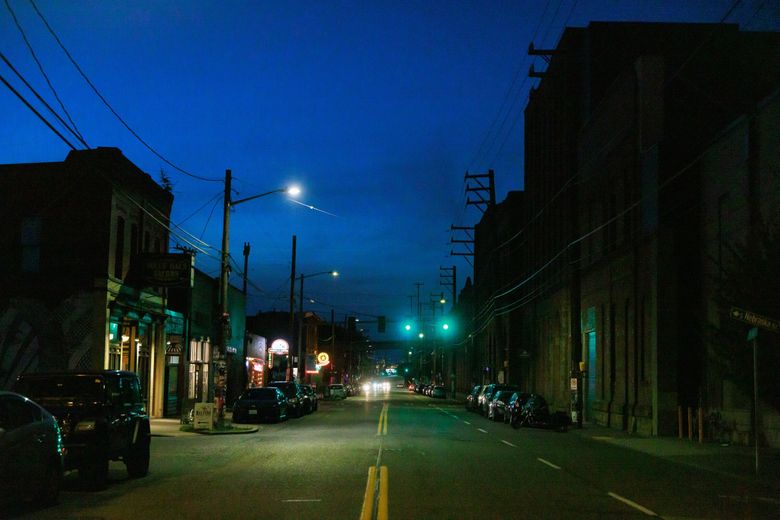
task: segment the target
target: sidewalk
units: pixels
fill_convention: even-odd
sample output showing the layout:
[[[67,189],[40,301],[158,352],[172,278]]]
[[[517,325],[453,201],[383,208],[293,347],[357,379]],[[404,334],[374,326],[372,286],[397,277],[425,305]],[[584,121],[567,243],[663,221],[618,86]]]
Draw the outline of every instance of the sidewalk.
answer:
[[[572,426],[569,433],[589,438],[596,442],[606,442],[613,445],[645,453],[679,463],[721,474],[767,485],[780,491],[780,449],[759,446],[759,475],[755,471],[755,447],[728,444],[724,446],[718,443],[706,442],[700,444],[697,440],[679,439],[675,437],[643,437],[596,425],[586,425],[581,429]]]
[[[231,421],[233,413],[225,412],[225,425],[233,427],[225,431],[182,431],[182,425],[179,419],[167,418],[150,418],[150,428],[152,437],[177,437],[182,436],[205,435],[243,434],[256,432],[260,429],[258,425],[233,425]]]

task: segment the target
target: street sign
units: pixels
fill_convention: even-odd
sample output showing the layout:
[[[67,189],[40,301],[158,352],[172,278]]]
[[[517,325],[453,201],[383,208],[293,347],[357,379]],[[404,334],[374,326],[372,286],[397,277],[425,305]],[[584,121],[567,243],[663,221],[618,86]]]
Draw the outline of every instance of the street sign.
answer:
[[[780,332],[780,320],[778,320],[757,314],[747,310],[736,307],[732,307],[730,311],[730,317],[739,321],[747,323],[755,327],[760,327],[775,332]]]

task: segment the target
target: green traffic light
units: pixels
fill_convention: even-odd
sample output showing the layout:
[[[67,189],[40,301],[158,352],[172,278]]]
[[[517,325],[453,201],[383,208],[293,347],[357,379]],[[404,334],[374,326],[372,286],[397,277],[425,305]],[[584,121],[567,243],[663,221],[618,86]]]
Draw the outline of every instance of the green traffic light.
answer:
[[[442,326],[443,330],[447,330],[449,329],[449,325],[446,323],[445,322]]]
[[[411,330],[411,326],[410,324],[406,324],[404,328],[405,328],[406,331],[410,331]]]

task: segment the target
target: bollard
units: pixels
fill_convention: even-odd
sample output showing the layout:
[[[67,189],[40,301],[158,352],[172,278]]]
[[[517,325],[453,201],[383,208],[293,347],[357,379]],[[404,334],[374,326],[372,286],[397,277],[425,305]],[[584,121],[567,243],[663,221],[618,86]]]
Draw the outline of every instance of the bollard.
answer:
[[[682,408],[679,404],[678,407],[678,438],[681,439],[683,438],[683,421]]]

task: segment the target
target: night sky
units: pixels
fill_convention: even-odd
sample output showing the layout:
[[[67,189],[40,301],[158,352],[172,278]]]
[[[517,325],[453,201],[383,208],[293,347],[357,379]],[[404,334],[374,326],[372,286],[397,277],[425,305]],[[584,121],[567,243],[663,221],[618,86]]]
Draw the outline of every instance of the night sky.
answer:
[[[53,86],[90,147],[118,146],[130,160],[159,181],[161,168],[172,179],[174,193],[173,221],[208,245],[195,261],[199,270],[218,276],[224,169],[232,169],[236,199],[299,183],[303,191],[296,204],[280,193],[236,206],[231,217],[231,256],[243,266],[243,242],[251,243],[247,313],[288,309],[292,235],[297,235],[299,275],[337,269],[341,277],[318,276],[305,281],[306,307],[328,318],[333,307],[339,320],[349,313],[368,321],[377,315],[388,315],[388,334],[380,335],[369,325],[370,336],[379,340],[398,336],[417,282],[425,305],[433,294],[449,291],[439,285],[439,267],[457,265],[459,291],[472,268],[462,257],[451,257],[450,225],[473,226],[480,218],[479,209],[465,206],[463,174],[495,169],[497,201],[523,186],[523,112],[530,87],[540,80],[526,77],[530,64],[544,71],[544,61],[526,55],[531,40],[537,48],[554,48],[565,26],[584,26],[590,21],[640,21],[717,22],[731,9],[732,0],[662,1],[428,1],[410,2],[58,1],[34,0],[42,15],[101,94],[136,133],[169,162],[193,174],[218,181],[204,181],[182,174],[146,148],[113,116],[78,73],[28,0],[3,0],[0,9],[0,50],[40,93],[59,109],[9,10],[10,5]],[[70,149],[5,87],[0,85],[0,163],[63,161]],[[726,20],[749,30],[778,29],[778,0],[740,2]],[[0,74],[32,100],[30,93],[3,63]],[[242,285],[235,272],[230,282]],[[172,246],[185,242],[172,236]]]

